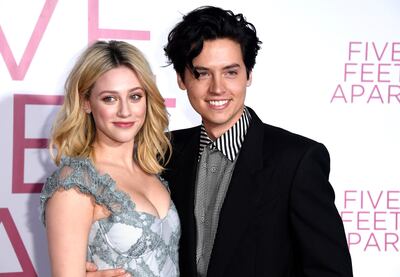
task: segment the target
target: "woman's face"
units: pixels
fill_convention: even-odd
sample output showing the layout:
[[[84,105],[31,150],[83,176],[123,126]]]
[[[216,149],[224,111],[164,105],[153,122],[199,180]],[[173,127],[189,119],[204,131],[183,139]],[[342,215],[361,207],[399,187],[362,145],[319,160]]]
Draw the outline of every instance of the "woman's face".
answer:
[[[134,139],[140,130],[144,123],[146,115],[146,94],[145,90],[139,81],[135,72],[126,66],[121,66],[110,70],[103,74],[95,83],[88,100],[85,101],[85,110],[92,113],[95,122],[96,130],[96,142],[105,143],[113,145],[127,143],[134,143]]]

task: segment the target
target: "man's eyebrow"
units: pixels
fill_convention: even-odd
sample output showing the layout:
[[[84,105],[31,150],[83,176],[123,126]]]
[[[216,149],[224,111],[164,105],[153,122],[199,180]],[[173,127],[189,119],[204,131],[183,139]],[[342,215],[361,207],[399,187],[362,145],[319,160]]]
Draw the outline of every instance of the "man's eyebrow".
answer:
[[[238,68],[240,67],[240,64],[234,63],[235,64],[231,64],[223,67],[223,70]],[[193,69],[196,70],[209,70],[209,68],[204,66],[193,66]]]
[[[224,70],[229,69],[233,69],[240,68],[240,65],[235,63],[235,64],[228,65],[223,68]]]
[[[196,70],[209,70],[209,68],[202,66],[194,66],[193,69]]]

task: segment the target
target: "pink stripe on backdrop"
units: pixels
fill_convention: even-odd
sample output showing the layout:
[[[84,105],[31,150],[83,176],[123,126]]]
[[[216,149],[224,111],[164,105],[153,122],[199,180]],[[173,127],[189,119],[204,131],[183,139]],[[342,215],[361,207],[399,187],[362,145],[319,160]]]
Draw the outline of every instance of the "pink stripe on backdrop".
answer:
[[[176,98],[166,98],[164,99],[166,107],[169,108],[175,108],[176,106]]]

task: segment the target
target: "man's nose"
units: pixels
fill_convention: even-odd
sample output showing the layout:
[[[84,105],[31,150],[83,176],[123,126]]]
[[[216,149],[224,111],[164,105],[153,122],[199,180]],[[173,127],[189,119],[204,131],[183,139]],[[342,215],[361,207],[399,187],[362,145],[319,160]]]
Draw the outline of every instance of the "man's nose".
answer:
[[[219,94],[223,93],[225,91],[224,82],[223,78],[221,76],[215,75],[213,77],[212,75],[210,90],[212,93]]]

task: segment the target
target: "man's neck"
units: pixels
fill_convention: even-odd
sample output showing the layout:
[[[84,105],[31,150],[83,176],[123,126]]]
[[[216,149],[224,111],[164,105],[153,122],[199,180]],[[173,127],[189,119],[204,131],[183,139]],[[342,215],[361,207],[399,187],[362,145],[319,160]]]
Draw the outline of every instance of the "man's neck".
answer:
[[[204,120],[203,119],[203,124],[209,138],[213,140],[214,141],[218,139],[220,137],[237,123],[241,117],[244,111],[243,109],[241,114],[240,112],[236,117],[238,117],[230,121],[225,124],[213,124]]]

